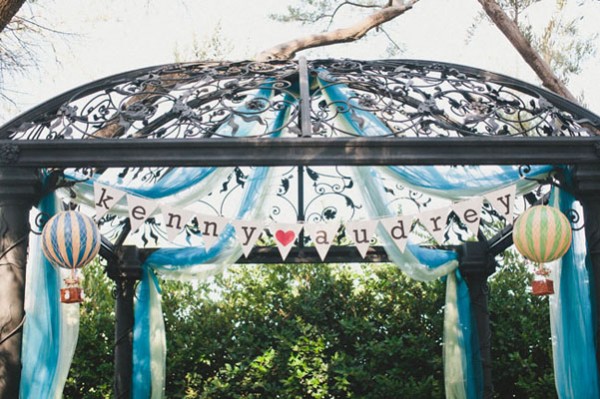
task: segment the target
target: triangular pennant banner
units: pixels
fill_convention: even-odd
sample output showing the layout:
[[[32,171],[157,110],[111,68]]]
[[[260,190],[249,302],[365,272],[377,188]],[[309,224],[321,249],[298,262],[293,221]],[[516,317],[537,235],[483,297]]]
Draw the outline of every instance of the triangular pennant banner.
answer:
[[[157,201],[143,198],[127,194],[127,200],[130,222],[132,232],[135,232],[154,212],[158,208],[159,204]]]
[[[202,238],[205,244],[206,248],[212,247],[218,240],[220,235],[228,223],[229,221],[222,217],[197,214],[198,224],[198,228],[202,235]]]
[[[477,236],[481,218],[481,209],[483,201],[483,197],[474,197],[467,200],[462,201],[452,204],[452,209],[456,214],[473,234]]]
[[[374,220],[363,220],[359,221],[350,221],[346,223],[346,234],[354,243],[362,257],[365,258],[369,247],[371,239],[375,231],[378,221]]]
[[[266,223],[259,221],[232,220],[231,223],[234,227],[236,231],[236,236],[242,247],[243,252],[245,257],[248,257],[252,249],[262,233],[265,227]]]
[[[503,189],[488,193],[483,195],[485,198],[496,211],[507,220],[508,223],[512,223],[514,219],[514,201],[516,194],[516,186],[512,185]]]
[[[97,221],[101,218],[117,203],[125,196],[125,192],[117,189],[94,182],[94,201]]]
[[[312,223],[304,224],[304,230],[307,235],[310,236],[322,261],[324,261],[327,254],[336,236],[340,226],[340,223],[324,223],[320,224]]]
[[[185,209],[176,208],[169,205],[161,205],[162,212],[165,229],[169,240],[173,241],[176,237],[194,217],[196,215],[194,213]]]
[[[280,252],[283,261],[285,261],[298,235],[303,228],[303,224],[283,224],[275,223],[270,226],[269,229],[273,235],[277,246]]]
[[[447,223],[447,217],[450,211],[450,207],[446,207],[422,213],[418,215],[419,222],[426,228],[436,241],[438,243],[444,242],[444,236],[445,230]]]
[[[388,233],[392,239],[395,244],[401,252],[404,252],[412,226],[414,215],[399,215],[395,217],[386,218],[379,221]]]

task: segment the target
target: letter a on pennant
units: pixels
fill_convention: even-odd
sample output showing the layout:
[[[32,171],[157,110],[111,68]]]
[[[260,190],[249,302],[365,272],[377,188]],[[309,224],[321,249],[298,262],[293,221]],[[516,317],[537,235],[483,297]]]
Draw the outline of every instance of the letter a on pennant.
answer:
[[[230,223],[235,227],[236,233],[237,238],[241,245],[245,257],[248,257],[257,240],[258,240],[262,233],[265,227],[265,223],[261,221],[252,221],[236,220],[232,220]]]
[[[283,260],[285,261],[298,235],[302,229],[304,225],[298,223],[296,224],[282,224],[276,223],[269,227],[270,232],[272,233]]]
[[[152,215],[159,205],[157,201],[134,196],[127,194],[127,200],[131,229],[132,232],[134,232]]]
[[[372,238],[376,228],[378,221],[374,220],[363,220],[361,221],[348,221],[346,224],[346,234],[354,243],[362,257],[365,258]]]
[[[390,236],[392,240],[401,252],[404,252],[412,226],[414,215],[397,215],[399,216],[387,218],[380,220],[380,222]]]
[[[104,216],[110,209],[124,197],[126,193],[120,190],[94,182],[94,200],[96,215],[97,220]]]
[[[324,261],[327,254],[336,236],[340,226],[340,223],[324,223],[320,224],[310,223],[304,226],[305,233],[310,236],[313,243],[322,261]]]

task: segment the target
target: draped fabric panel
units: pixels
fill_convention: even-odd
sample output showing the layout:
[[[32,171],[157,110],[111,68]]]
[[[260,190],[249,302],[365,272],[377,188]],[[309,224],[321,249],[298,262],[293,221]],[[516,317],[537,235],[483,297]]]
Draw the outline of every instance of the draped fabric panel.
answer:
[[[590,267],[584,230],[574,230],[570,249],[562,258],[552,264],[555,294],[550,297],[550,316],[556,389],[560,398],[600,398],[598,376],[598,368],[595,350],[595,340],[590,281]],[[566,191],[555,188],[550,199],[550,204],[566,214],[571,210],[575,210],[583,218],[583,210],[571,194]]]
[[[164,385],[157,385],[157,381],[164,381],[166,352],[166,345],[160,298],[160,288],[154,273],[158,272],[165,278],[194,279],[201,280],[222,272],[227,266],[236,262],[242,254],[241,246],[235,238],[235,232],[232,226],[228,225],[216,244],[209,248],[202,247],[170,248],[160,249],[149,256],[143,266],[143,278],[139,285],[135,310],[133,380],[132,395],[134,399],[163,397]],[[271,170],[267,168],[256,168],[247,185],[240,207],[237,212],[237,219],[248,219],[265,217],[264,213],[267,203],[266,196],[271,178]]]
[[[61,398],[76,346],[79,329],[79,304],[61,304],[60,296],[61,281],[68,275],[68,271],[59,270],[50,264],[41,252],[41,235],[31,233],[30,238],[29,258],[27,262],[25,304],[26,317],[23,329],[22,370],[20,386],[20,399]],[[61,210],[58,199],[55,194],[49,194],[43,198],[38,206],[38,210],[49,217]]]

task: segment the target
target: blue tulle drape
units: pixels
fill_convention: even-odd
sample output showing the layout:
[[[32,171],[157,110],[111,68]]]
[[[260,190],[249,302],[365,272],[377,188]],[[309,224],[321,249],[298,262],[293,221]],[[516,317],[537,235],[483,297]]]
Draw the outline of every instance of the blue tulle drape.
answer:
[[[584,230],[573,230],[572,245],[566,254],[552,265],[555,294],[550,297],[550,314],[556,387],[560,398],[600,398],[593,317],[593,307],[590,290],[590,267]],[[556,188],[552,192],[549,204],[560,209],[563,213],[567,214],[574,209],[580,216],[584,213],[581,207],[570,192]]]
[[[23,329],[22,368],[20,387],[20,399],[60,398],[69,370],[76,345],[79,327],[79,304],[66,305],[60,302],[61,280],[65,277],[65,273],[51,265],[42,253],[39,232],[30,235],[30,245],[26,279],[25,307],[26,317]],[[60,201],[55,194],[47,194],[38,205],[38,211],[48,218],[61,211]]]

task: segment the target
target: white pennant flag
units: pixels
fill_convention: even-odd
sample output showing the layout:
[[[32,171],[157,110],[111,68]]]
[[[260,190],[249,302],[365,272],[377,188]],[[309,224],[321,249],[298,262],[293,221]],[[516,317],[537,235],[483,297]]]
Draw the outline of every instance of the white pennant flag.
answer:
[[[169,205],[161,205],[161,207],[165,229],[169,240],[173,242],[176,237],[194,217],[196,215],[189,210],[173,207]]]
[[[203,240],[207,249],[211,247],[218,241],[220,235],[223,231],[229,221],[223,217],[198,214],[197,216],[198,224],[199,231],[201,232]]]
[[[159,204],[157,201],[143,198],[127,194],[127,200],[131,230],[133,233],[154,213],[154,211],[158,208]]]
[[[340,223],[323,223],[319,224],[313,223],[304,224],[304,230],[307,235],[310,236],[322,261],[324,261],[327,254],[336,236],[340,226]]]
[[[450,211],[450,207],[446,207],[422,213],[418,215],[419,222],[426,228],[436,241],[438,243],[444,242],[444,234],[447,223],[447,218]]]
[[[269,228],[270,232],[272,233],[283,260],[285,261],[298,235],[302,229],[304,225],[298,223],[296,224],[286,224],[274,223]]]
[[[388,233],[392,239],[395,244],[401,252],[404,252],[412,226],[414,215],[399,215],[395,217],[386,218],[379,221]]]
[[[479,227],[481,219],[481,209],[483,201],[483,197],[475,197],[452,204],[452,209],[456,214],[473,234],[476,235],[478,234]]]
[[[96,215],[97,220],[104,216],[109,210],[125,196],[126,192],[95,182],[94,183],[94,199]]]
[[[485,198],[496,211],[507,220],[507,223],[512,223],[514,219],[514,201],[516,194],[516,185],[512,185],[503,189],[488,193],[483,195]]]
[[[366,255],[372,238],[378,223],[378,220],[363,220],[359,221],[348,221],[346,224],[346,235],[351,239],[364,259]]]
[[[258,240],[262,233],[267,223],[260,221],[252,221],[236,220],[232,220],[230,223],[235,227],[236,233],[237,238],[241,245],[245,257],[248,257],[257,240]]]

